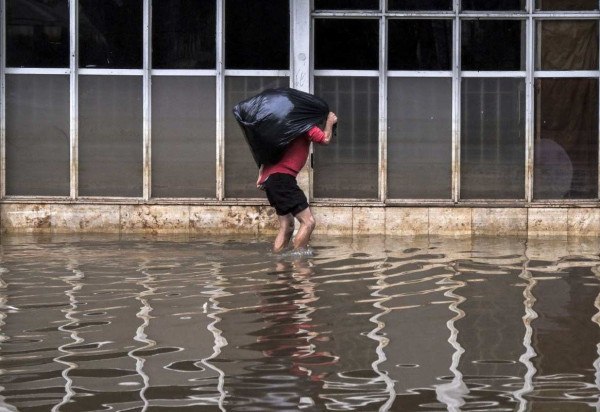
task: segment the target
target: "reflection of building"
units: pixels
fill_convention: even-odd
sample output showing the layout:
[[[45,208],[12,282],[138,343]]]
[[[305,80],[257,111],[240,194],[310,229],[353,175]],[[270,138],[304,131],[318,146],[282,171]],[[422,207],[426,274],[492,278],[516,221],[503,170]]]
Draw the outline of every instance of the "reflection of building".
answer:
[[[0,327],[1,407],[10,410],[31,408],[61,410],[185,408],[220,411],[273,410],[465,410],[474,409],[547,410],[549,403],[561,410],[585,410],[598,402],[600,315],[598,241],[572,244],[554,239],[532,241],[510,238],[415,240],[360,237],[349,245],[348,238],[319,243],[315,257],[299,259],[264,255],[269,245],[237,242],[65,242],[4,245],[0,249]]]
[[[125,241],[116,247],[108,243],[93,243],[73,245],[42,244],[31,259],[23,259],[23,255],[8,253],[2,255],[2,271],[11,279],[0,292],[8,298],[1,308],[3,315],[1,352],[3,397],[0,401],[1,408],[17,405],[19,410],[34,408],[57,411],[72,408],[84,410],[101,410],[108,407],[115,410],[138,409],[146,407],[189,408],[204,406],[212,410],[220,410],[222,399],[222,373],[212,361],[222,343],[214,326],[215,318],[209,297],[216,291],[210,284],[215,280],[215,269],[197,247],[188,255],[178,247],[176,258],[162,246],[154,250],[150,244],[138,249]]]
[[[237,102],[268,87],[290,86],[323,96],[340,117],[338,136],[328,148],[318,148],[299,180],[312,199],[323,230],[406,234],[453,231],[458,220],[462,231],[491,231],[508,219],[510,234],[528,229],[527,222],[540,216],[545,223],[538,230],[591,234],[600,232],[600,223],[590,217],[598,210],[573,208],[568,211],[589,224],[585,228],[568,226],[564,209],[559,220],[544,205],[597,206],[598,194],[599,11],[596,0],[377,1],[299,0],[256,1],[230,0],[4,0],[0,30],[7,35],[0,51],[0,124],[2,225],[7,230],[146,230],[201,231],[226,226],[235,231],[250,230],[230,216],[231,205],[247,215],[257,213],[259,221],[271,219],[259,207],[267,205],[263,194],[254,189],[256,168],[230,110]],[[367,225],[352,225],[355,206],[377,207]],[[428,207],[449,217],[449,221],[433,221],[423,217]],[[153,223],[137,224],[132,216],[143,209]],[[402,214],[419,224],[407,226],[392,224]],[[146,204],[132,213],[120,213],[123,204]],[[550,142],[560,157],[547,155],[544,142]],[[485,212],[489,207],[503,207],[502,215]],[[97,212],[109,218],[91,224]]]

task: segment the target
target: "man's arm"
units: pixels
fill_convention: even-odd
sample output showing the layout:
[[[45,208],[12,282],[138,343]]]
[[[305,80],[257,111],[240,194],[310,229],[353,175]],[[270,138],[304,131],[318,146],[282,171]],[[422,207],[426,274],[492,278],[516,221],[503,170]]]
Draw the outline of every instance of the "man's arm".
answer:
[[[333,125],[337,123],[337,117],[334,112],[330,112],[328,115],[324,130],[323,131],[325,135],[325,137],[321,143],[320,141],[321,144],[328,145],[330,142],[333,135]]]
[[[309,139],[316,143],[325,145],[329,144],[332,138],[333,134],[333,126],[337,121],[337,117],[332,111],[328,115],[324,129],[322,131],[319,127],[315,126],[308,132]]]

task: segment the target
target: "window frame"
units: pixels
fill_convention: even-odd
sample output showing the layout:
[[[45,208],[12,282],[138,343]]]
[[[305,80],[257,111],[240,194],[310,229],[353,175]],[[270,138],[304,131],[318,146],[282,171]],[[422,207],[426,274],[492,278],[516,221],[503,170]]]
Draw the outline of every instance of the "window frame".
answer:
[[[151,59],[152,33],[152,0],[141,0],[143,4],[143,67],[139,69],[98,69],[78,67],[78,0],[69,0],[70,54],[68,68],[6,68],[6,36],[0,36],[0,202],[31,202],[136,204],[143,203],[215,205],[266,205],[265,199],[256,198],[224,198],[224,159],[225,77],[244,76],[269,76],[288,77],[290,86],[312,93],[315,76],[360,76],[379,77],[378,177],[378,198],[371,200],[322,198],[312,199],[313,171],[308,167],[307,182],[309,197],[317,204],[332,206],[367,206],[404,205],[425,206],[429,205],[522,207],[555,205],[598,206],[600,198],[594,199],[537,200],[533,198],[533,160],[535,98],[534,79],[551,77],[556,78],[586,77],[600,79],[600,69],[580,71],[547,71],[535,69],[536,29],[538,22],[546,20],[600,20],[600,10],[578,11],[543,11],[535,9],[535,0],[526,0],[526,9],[519,11],[464,11],[460,9],[461,0],[453,0],[453,9],[448,11],[387,11],[387,0],[380,0],[380,10],[315,10],[311,0],[289,0],[290,16],[290,70],[226,70],[224,64],[225,0],[216,0],[216,67],[212,69],[188,70],[152,69]],[[460,106],[461,79],[469,77],[496,77],[520,77],[525,79],[525,193],[523,199],[503,200],[478,199],[462,200],[460,194]],[[389,199],[387,193],[387,79],[395,77],[447,77],[452,78],[452,196],[448,199]],[[121,75],[142,77],[143,91],[143,196],[138,198],[102,197],[80,197],[78,191],[78,78],[86,75]],[[153,76],[214,76],[216,84],[216,146],[215,161],[216,173],[215,196],[210,198],[155,198],[151,192],[151,84]],[[5,74],[70,75],[70,195],[65,197],[57,196],[6,196],[6,137]],[[356,71],[314,70],[314,20],[322,18],[366,18],[379,20],[379,69],[372,71]],[[525,21],[525,70],[510,72],[486,72],[460,71],[461,45],[460,39],[461,22],[466,19],[517,19]],[[452,19],[452,66],[450,71],[387,71],[387,26],[390,19]],[[6,0],[0,0],[0,30],[6,34]],[[600,188],[600,172],[597,182]],[[598,130],[600,138],[600,121]]]

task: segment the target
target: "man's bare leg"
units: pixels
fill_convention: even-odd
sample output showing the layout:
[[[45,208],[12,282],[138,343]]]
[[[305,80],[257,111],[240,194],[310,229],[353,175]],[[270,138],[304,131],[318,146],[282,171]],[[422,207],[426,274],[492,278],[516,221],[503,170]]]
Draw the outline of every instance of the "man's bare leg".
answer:
[[[292,214],[282,215],[278,215],[278,218],[280,225],[279,231],[276,237],[274,242],[273,251],[276,253],[280,252],[287,247],[292,236],[294,231],[294,218]]]
[[[311,235],[316,225],[316,223],[311,211],[310,208],[306,208],[295,216],[300,222],[300,227],[293,241],[293,246],[295,250],[303,248],[307,246],[310,240]]]

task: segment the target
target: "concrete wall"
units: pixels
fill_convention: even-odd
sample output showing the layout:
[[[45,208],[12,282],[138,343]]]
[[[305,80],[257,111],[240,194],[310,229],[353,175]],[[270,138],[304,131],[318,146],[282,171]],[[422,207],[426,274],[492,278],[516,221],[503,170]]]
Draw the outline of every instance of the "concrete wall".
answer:
[[[535,237],[551,235],[566,236],[597,236],[600,232],[600,208],[550,207],[481,208],[461,207],[399,207],[319,206],[311,206],[317,221],[316,234],[342,235],[380,234],[404,236],[421,235],[514,235]],[[2,232],[55,233],[135,233],[240,234],[268,235],[276,233],[278,225],[273,209],[267,206],[238,206],[150,205],[3,203],[0,207],[0,225]]]

